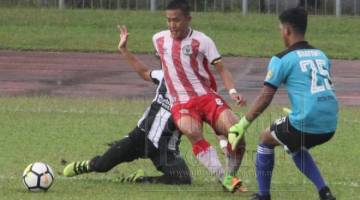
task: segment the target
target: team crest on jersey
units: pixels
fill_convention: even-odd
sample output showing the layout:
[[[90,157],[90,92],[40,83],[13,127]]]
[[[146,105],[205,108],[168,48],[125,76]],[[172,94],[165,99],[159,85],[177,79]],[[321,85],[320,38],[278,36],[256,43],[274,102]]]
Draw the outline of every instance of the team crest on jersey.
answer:
[[[267,80],[271,78],[273,74],[271,70],[270,69],[267,73],[266,77],[266,81]]]
[[[223,105],[223,101],[219,98],[216,98],[215,101],[218,106],[222,106]]]
[[[193,52],[192,53],[192,49],[191,45],[187,45],[183,46],[182,50],[183,54],[188,56],[192,54]]]

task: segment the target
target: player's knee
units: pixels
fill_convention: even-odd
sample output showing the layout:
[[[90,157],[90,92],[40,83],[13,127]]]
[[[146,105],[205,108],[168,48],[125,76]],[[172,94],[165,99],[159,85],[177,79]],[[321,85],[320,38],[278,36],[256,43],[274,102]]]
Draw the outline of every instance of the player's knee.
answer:
[[[262,143],[266,140],[265,139],[264,133],[261,133],[259,136],[259,142]]]
[[[201,130],[191,129],[182,129],[180,130],[182,134],[186,136],[192,144],[193,144],[202,139],[203,138]]]
[[[200,133],[193,133],[195,134],[187,135],[187,137],[191,143],[193,145],[194,145],[200,141],[203,140],[202,134]]]
[[[273,139],[272,134],[271,136],[270,130],[265,130],[265,131],[261,133],[259,137],[260,143],[265,144],[271,143],[271,142]]]
[[[193,143],[197,141],[202,138],[202,133],[201,124],[197,121],[195,119],[183,117],[185,118],[182,120],[178,120],[177,122],[177,126],[181,132],[183,134]]]

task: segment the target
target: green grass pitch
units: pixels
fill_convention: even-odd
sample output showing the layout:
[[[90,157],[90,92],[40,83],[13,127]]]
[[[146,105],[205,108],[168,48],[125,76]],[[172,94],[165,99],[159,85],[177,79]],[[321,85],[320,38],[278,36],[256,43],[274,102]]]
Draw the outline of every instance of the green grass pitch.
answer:
[[[149,161],[143,160],[122,164],[106,174],[92,174],[71,178],[65,178],[58,174],[63,168],[60,162],[63,158],[69,161],[87,159],[106,150],[106,143],[120,138],[133,128],[150,100],[146,99],[120,100],[74,98],[56,97],[14,97],[0,99],[0,172],[0,199],[127,199],[248,199],[250,194],[235,195],[223,192],[220,184],[207,174],[205,169],[197,163],[191,152],[191,148],[186,138],[182,138],[181,151],[193,173],[194,184],[190,186],[176,186],[141,184],[123,184],[118,182],[116,178],[123,174],[129,173],[139,168],[144,169],[149,176],[159,174]],[[360,152],[358,143],[360,139],[360,107],[341,107],[339,115],[339,123],[338,130],[334,138],[329,143],[311,150],[324,176],[338,198],[349,200],[358,198],[360,190],[359,160],[357,156]],[[289,156],[280,147],[276,151],[276,161],[272,189],[274,199],[294,199],[298,200],[309,199],[319,199],[312,184],[297,171]],[[281,115],[280,107],[275,104],[250,128],[247,138],[247,153],[238,175],[242,178],[251,191],[256,191],[256,180],[254,176],[254,158],[259,131],[269,125],[270,121],[275,119]],[[21,177],[22,172],[27,165],[36,161],[42,161],[51,165],[56,173],[55,182],[51,189],[45,193],[31,193],[26,191],[22,184]],[[206,137],[216,146],[213,136],[206,127]],[[244,111],[234,107],[238,114]]]
[[[116,11],[106,10],[75,10],[37,9],[11,8],[0,8],[0,49],[35,50],[74,51],[87,51],[110,52],[116,51],[118,36],[116,28],[117,24],[126,24],[129,28],[130,35],[129,48],[133,51],[139,53],[154,53],[151,38],[153,34],[166,28],[166,20],[163,12],[129,11],[120,10]],[[222,55],[234,55],[258,57],[271,56],[283,50],[283,46],[278,29],[278,21],[276,15],[255,15],[243,16],[239,13],[212,13],[193,13],[192,26],[196,29],[204,32],[214,40]],[[355,59],[360,59],[360,34],[359,17],[310,16],[307,37],[313,45],[323,50],[332,58]]]

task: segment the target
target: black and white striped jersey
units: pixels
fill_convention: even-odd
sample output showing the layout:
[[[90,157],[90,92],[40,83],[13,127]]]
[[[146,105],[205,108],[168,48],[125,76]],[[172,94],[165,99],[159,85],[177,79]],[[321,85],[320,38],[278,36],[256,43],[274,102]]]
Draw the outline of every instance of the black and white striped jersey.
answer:
[[[141,118],[138,122],[137,126],[147,134],[147,138],[153,143],[155,147],[159,148],[159,141],[166,141],[169,150],[177,150],[178,142],[179,144],[180,135],[177,129],[171,116],[171,107],[170,100],[168,95],[162,70],[153,70],[150,75],[154,83],[157,85],[156,94],[150,106],[146,110]]]

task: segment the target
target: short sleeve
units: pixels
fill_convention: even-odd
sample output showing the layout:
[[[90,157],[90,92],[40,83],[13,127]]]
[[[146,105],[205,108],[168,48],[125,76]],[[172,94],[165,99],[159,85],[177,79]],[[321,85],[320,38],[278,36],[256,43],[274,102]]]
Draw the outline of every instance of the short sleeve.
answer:
[[[155,34],[152,38],[153,45],[155,52],[155,54],[159,54],[158,51],[156,40],[156,39],[157,38]]]
[[[163,74],[162,70],[153,70],[150,72],[150,76],[153,82],[158,85],[161,81],[163,78]]]
[[[275,56],[270,60],[267,73],[265,80],[264,79],[264,84],[274,88],[275,89],[277,89],[286,79],[286,75],[285,70],[283,65],[282,67],[282,63],[281,59]]]
[[[332,64],[331,60],[327,59],[328,63],[329,71],[328,69],[330,77],[332,77]]]
[[[203,41],[203,46],[202,51],[205,56],[207,59],[211,64],[215,64],[217,61],[221,60],[221,56],[217,49],[215,44],[213,40],[210,38],[206,36]]]

